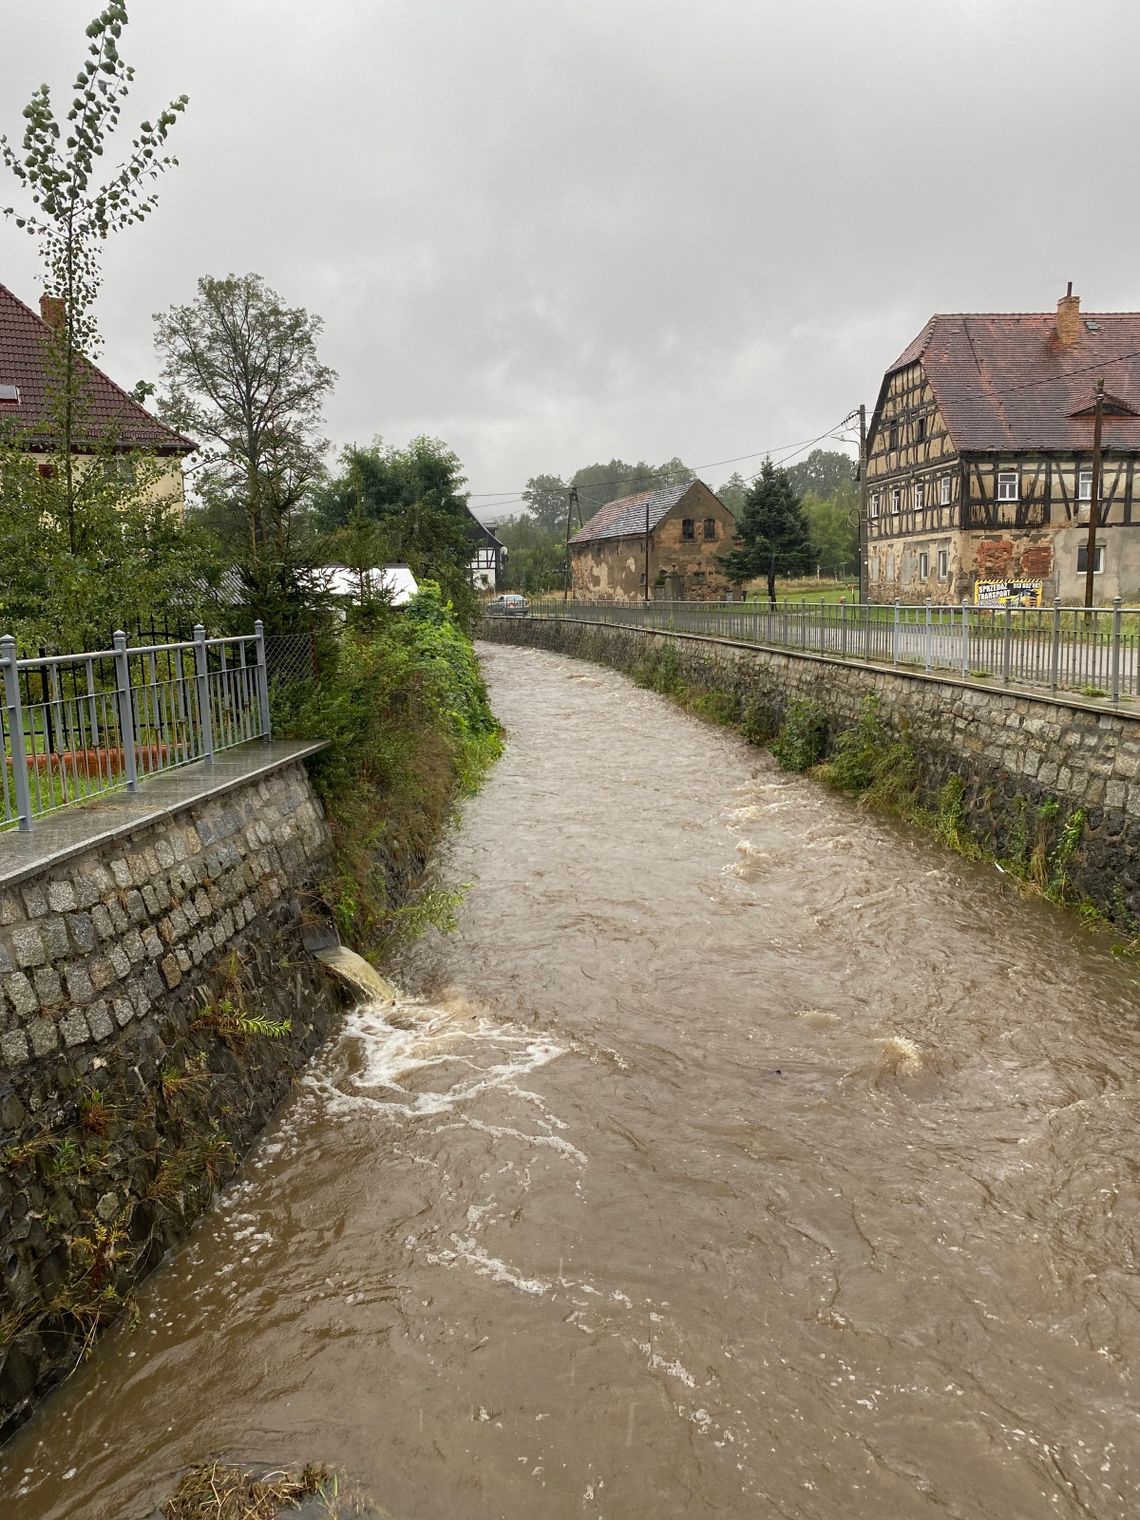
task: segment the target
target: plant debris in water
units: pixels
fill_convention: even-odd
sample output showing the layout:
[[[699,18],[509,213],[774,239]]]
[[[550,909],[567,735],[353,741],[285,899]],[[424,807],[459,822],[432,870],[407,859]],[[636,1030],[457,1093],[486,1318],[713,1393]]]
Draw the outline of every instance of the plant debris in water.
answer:
[[[314,1497],[323,1501],[329,1516],[334,1516],[338,1486],[335,1476],[326,1468],[309,1463],[297,1473],[273,1471],[257,1475],[217,1461],[193,1468],[184,1475],[173,1497],[166,1501],[161,1512],[164,1520],[277,1520],[298,1509],[306,1500]]]

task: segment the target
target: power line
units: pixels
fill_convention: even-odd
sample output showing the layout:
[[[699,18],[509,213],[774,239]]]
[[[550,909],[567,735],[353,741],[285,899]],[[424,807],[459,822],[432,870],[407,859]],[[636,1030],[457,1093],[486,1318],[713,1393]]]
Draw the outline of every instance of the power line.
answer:
[[[717,461],[704,462],[692,467],[694,472],[742,462],[762,456],[768,457],[789,450],[793,451],[788,458],[830,436],[857,413],[849,413],[847,417],[817,437],[790,445],[784,445],[759,449],[744,455]],[[471,500],[500,496],[508,497],[513,501],[524,500],[523,493],[516,490],[467,494]],[[628,477],[587,483],[590,489],[622,486],[637,477]]]

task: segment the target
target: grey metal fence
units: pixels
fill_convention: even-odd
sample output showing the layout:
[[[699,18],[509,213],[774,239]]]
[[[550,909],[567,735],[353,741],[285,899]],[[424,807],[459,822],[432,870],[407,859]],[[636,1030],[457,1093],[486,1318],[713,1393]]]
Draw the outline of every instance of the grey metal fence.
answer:
[[[211,761],[215,753],[252,739],[271,737],[263,626],[258,621],[253,635],[208,639],[201,624],[195,627],[192,641],[128,646],[125,632],[116,631],[111,649],[20,659],[12,636],[0,637],[0,672],[3,678],[2,734],[4,754],[0,826],[32,827],[35,818],[63,806],[121,787],[134,791],[142,778],[198,760]]]
[[[1088,610],[1054,605],[1046,608],[939,605],[808,604],[789,601],[611,603],[539,601],[532,604],[528,616],[549,619],[565,618],[699,634],[869,663],[930,671],[949,671],[967,681],[1074,691],[1119,702],[1140,695],[1140,608],[1124,608],[1117,597],[1112,607]]]

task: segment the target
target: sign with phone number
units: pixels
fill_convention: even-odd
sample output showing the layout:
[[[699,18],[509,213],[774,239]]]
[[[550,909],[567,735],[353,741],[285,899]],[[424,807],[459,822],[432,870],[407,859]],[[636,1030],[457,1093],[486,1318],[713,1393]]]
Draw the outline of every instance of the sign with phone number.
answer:
[[[1002,606],[1041,607],[1043,603],[1044,582],[1040,580],[1010,580],[1004,581],[990,580],[977,582],[975,589],[975,604],[981,606]]]

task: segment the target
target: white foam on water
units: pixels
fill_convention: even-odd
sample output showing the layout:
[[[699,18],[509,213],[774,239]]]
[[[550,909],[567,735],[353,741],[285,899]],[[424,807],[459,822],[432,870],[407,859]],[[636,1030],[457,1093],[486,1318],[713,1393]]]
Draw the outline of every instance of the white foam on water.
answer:
[[[924,1061],[922,1049],[916,1042],[905,1036],[890,1036],[883,1040],[880,1069],[880,1075],[912,1075],[923,1069]]]
[[[478,1275],[533,1296],[543,1296],[551,1291],[553,1284],[540,1279],[524,1277],[502,1259],[491,1255],[478,1245],[474,1237],[462,1237],[454,1234],[450,1236],[453,1248],[424,1252],[428,1264],[448,1266],[461,1263],[471,1266]]]

